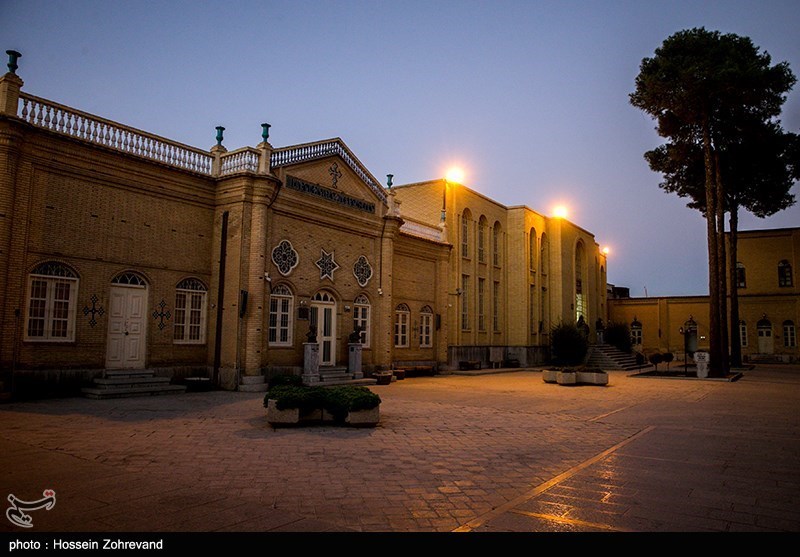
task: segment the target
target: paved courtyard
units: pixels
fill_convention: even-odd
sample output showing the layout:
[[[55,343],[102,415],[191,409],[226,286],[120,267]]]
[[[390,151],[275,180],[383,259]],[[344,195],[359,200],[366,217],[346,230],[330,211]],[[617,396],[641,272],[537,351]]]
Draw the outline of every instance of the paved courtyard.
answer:
[[[42,498],[44,489],[55,490],[56,505],[28,512],[34,525],[27,532],[796,532],[800,527],[800,367],[772,365],[747,370],[738,381],[630,377],[627,372],[611,372],[608,387],[544,384],[540,371],[526,370],[488,375],[411,378],[371,388],[382,397],[380,426],[366,430],[328,426],[274,429],[267,425],[262,394],[223,391],[113,400],[70,398],[0,404],[0,494],[31,502]],[[24,530],[3,516],[0,532],[19,533]]]

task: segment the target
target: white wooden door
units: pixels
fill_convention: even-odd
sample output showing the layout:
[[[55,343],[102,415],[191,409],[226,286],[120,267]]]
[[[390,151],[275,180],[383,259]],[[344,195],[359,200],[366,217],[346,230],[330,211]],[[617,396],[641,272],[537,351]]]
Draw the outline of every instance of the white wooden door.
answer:
[[[331,366],[335,365],[336,317],[336,309],[335,302],[331,301],[319,302],[312,301],[311,308],[311,315],[310,324],[316,327],[317,333],[317,340],[320,346],[320,365],[325,366]]]
[[[112,369],[145,368],[147,292],[147,288],[141,287],[112,285],[110,291],[110,310],[109,314],[106,368]]]
[[[771,327],[758,327],[758,354],[772,354],[774,350],[772,332]]]

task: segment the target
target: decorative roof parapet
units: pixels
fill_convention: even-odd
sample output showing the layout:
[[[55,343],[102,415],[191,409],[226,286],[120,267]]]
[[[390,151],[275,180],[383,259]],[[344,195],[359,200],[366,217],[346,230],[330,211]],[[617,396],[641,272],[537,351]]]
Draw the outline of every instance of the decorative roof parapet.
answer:
[[[196,148],[41,98],[20,92],[16,116],[29,124],[77,139],[208,176],[216,176],[214,165],[215,157],[208,151]],[[339,138],[276,149],[270,154],[270,169],[334,155],[338,155],[368,186],[383,203],[387,203],[386,191],[359,160]],[[242,172],[258,172],[260,152],[258,148],[245,147],[219,155],[219,176]],[[219,126],[217,142],[220,148],[223,128]],[[262,123],[263,131],[262,137],[268,137],[268,125]]]
[[[272,152],[270,163],[271,168],[275,168],[322,158],[333,155],[339,155],[345,162],[370,188],[381,201],[387,203],[386,191],[338,137],[333,139],[276,149]]]
[[[212,158],[208,152],[139,130],[44,99],[20,92],[19,101],[18,116],[24,121],[35,126],[148,159],[207,175],[211,174]]]

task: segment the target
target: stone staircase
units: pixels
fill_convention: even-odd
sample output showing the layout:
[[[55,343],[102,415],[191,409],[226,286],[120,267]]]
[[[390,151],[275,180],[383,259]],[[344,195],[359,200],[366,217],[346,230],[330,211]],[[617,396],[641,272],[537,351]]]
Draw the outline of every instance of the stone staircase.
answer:
[[[615,370],[634,371],[651,369],[653,366],[649,362],[641,365],[637,363],[635,355],[626,353],[608,344],[598,344],[590,346],[589,353],[586,363],[586,367],[597,368],[604,370]]]
[[[170,383],[170,378],[157,376],[153,370],[105,370],[102,377],[94,378],[92,387],[85,387],[80,390],[87,398],[102,399],[147,396],[184,393],[188,387],[184,385],[174,385]]]
[[[347,367],[343,366],[320,366],[319,370],[320,380],[319,385],[325,386],[334,385],[370,385],[378,382],[373,378],[368,378],[354,379],[353,374],[349,372]]]
[[[374,385],[377,381],[373,378],[367,378],[355,379],[345,366],[320,366],[319,371],[320,381],[316,385],[322,386],[345,385]],[[244,392],[267,392],[269,385],[266,376],[260,375],[258,376],[242,376],[238,390]]]

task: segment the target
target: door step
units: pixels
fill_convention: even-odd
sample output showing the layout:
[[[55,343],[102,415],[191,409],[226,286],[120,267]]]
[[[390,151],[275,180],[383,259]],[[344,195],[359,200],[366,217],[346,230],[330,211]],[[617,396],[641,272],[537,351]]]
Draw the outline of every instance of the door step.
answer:
[[[154,371],[142,370],[106,370],[102,377],[94,378],[92,387],[87,387],[80,389],[86,398],[103,399],[160,395],[184,393],[187,389],[187,385],[173,385],[168,377],[156,376]]]

